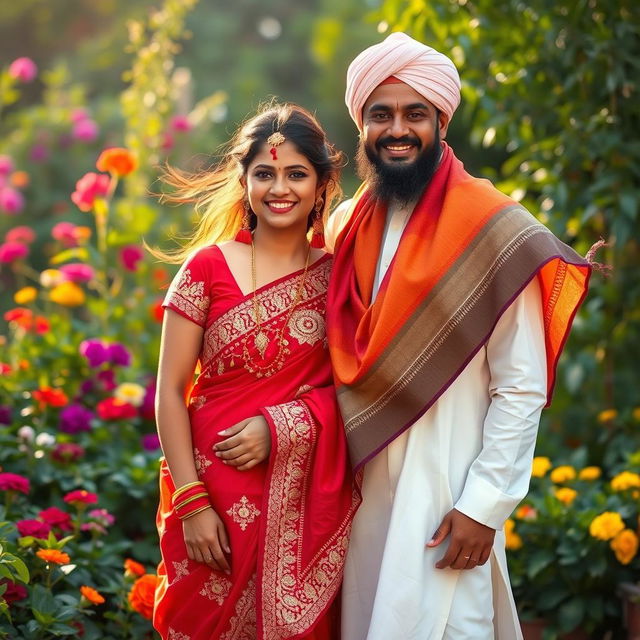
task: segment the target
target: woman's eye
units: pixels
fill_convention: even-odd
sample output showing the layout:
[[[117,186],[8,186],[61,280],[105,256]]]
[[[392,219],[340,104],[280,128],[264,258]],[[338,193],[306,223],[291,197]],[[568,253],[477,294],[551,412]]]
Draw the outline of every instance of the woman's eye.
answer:
[[[303,179],[307,177],[307,174],[303,172],[299,171],[295,171],[290,174],[290,177],[294,179]]]
[[[259,179],[266,179],[270,177],[271,177],[271,173],[267,171],[261,170],[254,173],[255,177]]]

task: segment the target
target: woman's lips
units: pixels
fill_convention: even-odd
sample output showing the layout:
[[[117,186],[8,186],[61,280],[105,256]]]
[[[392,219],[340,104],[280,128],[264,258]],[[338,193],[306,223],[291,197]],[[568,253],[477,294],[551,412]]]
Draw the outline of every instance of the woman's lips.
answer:
[[[274,213],[286,213],[292,210],[296,203],[289,201],[271,201],[266,203],[267,207]]]

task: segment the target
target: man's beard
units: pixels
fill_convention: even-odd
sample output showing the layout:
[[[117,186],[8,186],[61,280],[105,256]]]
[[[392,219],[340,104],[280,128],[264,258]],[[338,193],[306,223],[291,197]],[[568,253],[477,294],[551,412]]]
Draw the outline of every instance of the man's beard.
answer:
[[[376,153],[367,147],[361,138],[356,157],[357,171],[360,178],[369,185],[374,197],[386,202],[394,200],[402,204],[416,201],[429,183],[437,169],[440,157],[440,135],[436,126],[435,139],[427,149],[420,149],[420,140],[409,136],[401,138],[382,138],[376,144]],[[385,144],[412,144],[418,146],[418,156],[414,161],[410,162],[399,161],[385,162],[380,158],[380,149]]]

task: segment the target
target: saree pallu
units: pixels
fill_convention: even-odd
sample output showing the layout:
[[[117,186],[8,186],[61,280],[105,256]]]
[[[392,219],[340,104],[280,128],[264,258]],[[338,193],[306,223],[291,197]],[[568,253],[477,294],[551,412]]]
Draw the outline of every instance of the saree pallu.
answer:
[[[229,537],[231,572],[230,576],[187,558],[181,522],[171,510],[171,497],[174,487],[166,462],[162,464],[160,478],[161,496],[157,519],[162,555],[153,624],[167,640],[233,640],[335,637],[328,631],[327,613],[339,590],[350,529],[358,498],[352,487],[345,438],[333,387],[324,331],[324,308],[331,261],[325,256],[309,268],[300,304],[288,316],[303,274],[296,272],[257,290],[263,329],[270,338],[264,363],[277,354],[279,336],[287,350],[284,367],[271,375],[258,375],[261,360],[254,344],[256,326],[252,295],[241,294],[217,246],[201,250],[179,273],[167,297],[166,306],[206,327],[200,359],[202,371],[190,395],[189,408],[195,465]],[[247,471],[239,471],[218,459],[211,448],[224,438],[218,432],[256,414],[265,416],[271,435],[271,450],[268,460]]]

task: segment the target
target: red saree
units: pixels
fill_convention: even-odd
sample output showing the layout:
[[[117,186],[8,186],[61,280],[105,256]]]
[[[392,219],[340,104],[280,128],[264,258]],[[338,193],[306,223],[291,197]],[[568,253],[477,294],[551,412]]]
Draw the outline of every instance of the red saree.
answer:
[[[201,373],[190,395],[189,410],[196,468],[209,493],[212,506],[224,522],[230,540],[232,573],[228,576],[187,558],[181,522],[171,510],[170,498],[174,488],[166,462],[162,464],[160,476],[160,503],[157,520],[162,555],[153,624],[165,640],[224,640],[304,638],[325,639],[333,638],[329,610],[339,589],[351,522],[358,501],[352,488],[344,433],[336,402],[324,330],[324,312],[331,261],[327,255],[309,267],[302,297],[283,334],[288,351],[284,368],[270,376],[259,377],[250,371],[260,359],[254,345],[255,323],[252,294],[242,295],[220,250],[214,246],[200,250],[182,267],[167,295],[164,305],[205,328],[200,359]],[[268,461],[246,472],[222,464],[211,448],[222,438],[216,433],[242,420],[262,413],[271,429],[272,447]],[[263,328],[271,338],[266,361],[277,347],[277,338],[296,294],[303,273],[296,272],[257,289]]]

